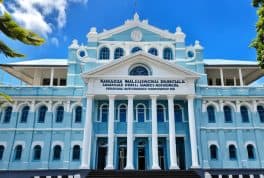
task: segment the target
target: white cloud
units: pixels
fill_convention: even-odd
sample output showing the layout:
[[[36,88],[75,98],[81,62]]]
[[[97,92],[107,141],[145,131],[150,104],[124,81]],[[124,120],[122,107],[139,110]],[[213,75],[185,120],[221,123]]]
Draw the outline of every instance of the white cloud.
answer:
[[[59,46],[59,42],[58,38],[54,37],[51,38],[51,43],[57,47]]]
[[[9,11],[14,18],[26,28],[32,30],[45,36],[46,36],[54,31],[53,27],[63,28],[65,25],[67,20],[66,13],[67,8],[70,2],[71,3],[80,3],[85,4],[89,1],[87,0],[15,0],[12,2],[7,3],[7,6],[10,11]],[[56,22],[51,22],[50,19],[55,19]]]
[[[5,7],[1,2],[0,5],[0,14],[1,16],[4,15],[5,11],[6,13],[7,11]]]

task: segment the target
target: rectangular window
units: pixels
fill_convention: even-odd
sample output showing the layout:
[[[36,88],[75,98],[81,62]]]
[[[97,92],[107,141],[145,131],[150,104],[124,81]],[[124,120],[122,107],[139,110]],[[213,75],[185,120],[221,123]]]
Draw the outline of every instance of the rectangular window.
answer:
[[[60,79],[60,86],[66,86],[66,79]]]
[[[210,78],[208,78],[208,85],[211,86],[213,85],[213,80]]]
[[[58,79],[56,78],[54,79],[53,80],[53,86],[58,86]]]
[[[49,86],[50,84],[50,79],[48,78],[44,78],[42,82],[42,85],[45,86]]]
[[[226,79],[225,84],[227,86],[234,86],[234,80],[232,79]]]
[[[216,84],[217,86],[221,86],[221,79],[219,78],[216,79]]]

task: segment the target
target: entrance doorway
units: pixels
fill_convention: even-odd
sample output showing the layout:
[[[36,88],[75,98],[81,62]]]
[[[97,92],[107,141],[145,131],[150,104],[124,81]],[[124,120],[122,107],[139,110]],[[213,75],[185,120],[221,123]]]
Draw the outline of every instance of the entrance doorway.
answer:
[[[127,143],[125,138],[121,138],[119,139],[118,140],[118,147],[119,145],[118,149],[119,147],[118,151],[119,155],[118,153],[119,158],[118,165],[119,170],[123,170],[126,166],[127,158],[126,159],[127,151]]]
[[[159,138],[158,141],[158,151],[159,165],[161,169],[161,170],[165,170],[166,168],[165,169],[166,165],[166,154],[165,156],[166,148],[165,144],[166,142],[164,141],[167,141],[163,138]]]
[[[99,138],[97,142],[98,147],[97,156],[97,169],[100,170],[104,170],[104,169],[106,165],[107,148],[107,142],[106,138]]]
[[[144,140],[140,140],[138,143],[137,148],[138,164],[137,164],[138,166],[138,170],[146,170],[146,141]]]
[[[177,137],[176,139],[176,143],[177,157],[177,161],[178,165],[181,170],[185,170],[186,169],[185,156],[185,144],[184,144],[185,142],[184,137]]]

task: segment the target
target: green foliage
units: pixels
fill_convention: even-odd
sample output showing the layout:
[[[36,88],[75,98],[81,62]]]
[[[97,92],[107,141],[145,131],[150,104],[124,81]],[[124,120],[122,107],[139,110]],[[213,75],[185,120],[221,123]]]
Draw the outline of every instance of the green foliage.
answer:
[[[15,52],[11,49],[5,44],[0,40],[0,53],[4,53],[6,56],[13,57],[25,57],[23,56],[25,55],[21,54]]]
[[[11,103],[13,102],[12,98],[9,96],[3,93],[0,93],[0,99],[1,99],[3,98],[5,100]],[[0,101],[0,106],[5,102],[1,102],[1,100]]]
[[[40,36],[33,32],[25,29],[19,26],[12,18],[8,13],[4,13],[4,15],[0,16],[0,31],[8,37],[14,40],[17,40],[25,44],[30,45],[39,46],[43,44],[44,43],[44,39],[40,37]],[[16,52],[14,51],[4,43],[5,42],[0,41],[0,53],[2,53],[9,57],[24,57],[24,55]],[[0,3],[3,3],[3,0],[0,0]]]
[[[256,29],[257,33],[256,38],[252,41],[251,46],[255,48],[257,53],[257,59],[260,67],[263,68],[264,68],[264,0],[253,0],[252,3],[253,7],[258,8],[257,13],[258,17],[259,17],[257,22],[256,25]]]

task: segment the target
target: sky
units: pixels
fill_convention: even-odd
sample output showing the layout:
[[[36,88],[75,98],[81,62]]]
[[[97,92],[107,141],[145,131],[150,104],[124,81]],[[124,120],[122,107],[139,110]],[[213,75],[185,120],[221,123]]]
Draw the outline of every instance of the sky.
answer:
[[[5,0],[4,6],[0,7],[1,12],[6,10],[12,15],[15,20],[23,26],[36,32],[45,38],[45,44],[39,47],[34,47],[25,45],[17,41],[13,41],[0,34],[0,40],[4,41],[14,49],[26,55],[26,58],[16,59],[7,58],[0,53],[1,63],[46,58],[67,58],[67,50],[73,39],[77,39],[80,44],[86,44],[87,40],[86,35],[89,31],[91,27],[96,27],[98,32],[111,29],[123,24],[126,19],[132,19],[135,12],[139,14],[141,19],[148,19],[150,24],[162,29],[166,29],[174,33],[177,26],[180,26],[186,35],[186,45],[194,44],[194,40],[199,40],[204,48],[204,57],[208,59],[215,59],[256,60],[256,54],[255,49],[248,47],[256,35],[255,28],[255,24],[257,20],[256,9],[251,6],[251,0],[171,0]]]

